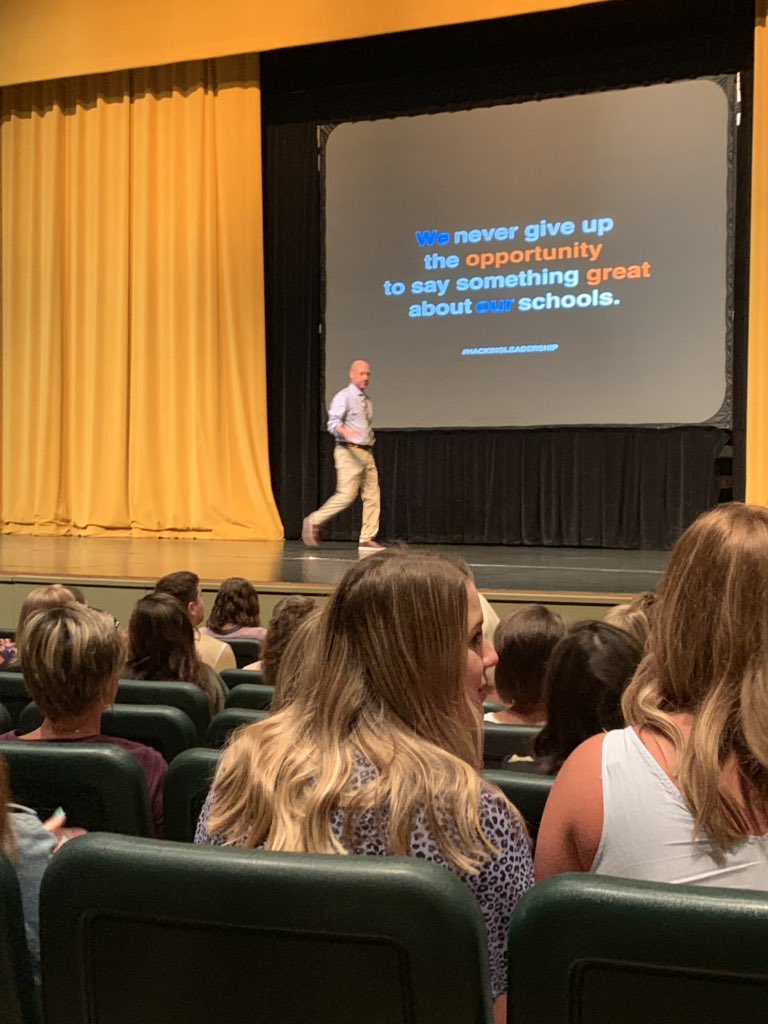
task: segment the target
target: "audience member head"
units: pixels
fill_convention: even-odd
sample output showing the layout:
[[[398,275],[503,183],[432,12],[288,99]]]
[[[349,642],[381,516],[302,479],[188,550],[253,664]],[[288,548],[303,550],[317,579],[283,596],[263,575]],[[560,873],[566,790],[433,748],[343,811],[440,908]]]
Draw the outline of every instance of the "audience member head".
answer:
[[[266,721],[242,730],[225,753],[215,780],[216,799],[207,827],[250,846],[264,841],[269,848],[342,852],[333,831],[330,810],[343,796],[353,827],[355,816],[386,805],[390,818],[391,853],[408,853],[416,807],[425,813],[448,860],[470,871],[488,852],[478,824],[481,702],[485,669],[496,662],[495,651],[482,638],[482,609],[467,567],[431,553],[405,550],[376,553],[352,565],[317,616],[302,624],[303,657],[294,657],[297,645],[292,643],[280,669],[277,694],[279,710]],[[359,789],[352,805],[347,788],[360,760],[378,770],[379,783]],[[322,786],[312,783],[321,774]]]
[[[291,639],[300,625],[318,606],[313,598],[302,596],[290,596],[277,601],[270,620],[262,651],[261,666],[264,682],[268,685],[275,685],[282,657]]]
[[[650,629],[650,616],[655,600],[655,595],[650,592],[645,592],[636,596],[632,601],[613,606],[603,617],[603,621],[627,632],[644,651],[645,649]]]
[[[476,712],[480,707],[474,673],[468,680],[468,669],[476,669],[477,654],[468,665],[467,640],[468,598],[471,593],[478,608],[477,593],[466,565],[424,551],[390,551],[364,559],[349,569],[321,611],[296,682],[295,699],[317,714],[317,693],[323,693],[320,725],[343,739],[359,717],[367,723],[385,720],[395,729],[406,728],[419,733],[474,764],[476,755],[470,749]],[[473,637],[473,650],[495,665],[495,652],[486,653],[482,635]],[[481,630],[482,612],[476,615]]]
[[[193,626],[198,626],[204,617],[204,606],[199,576],[189,571],[179,571],[167,575],[158,580],[155,587],[155,593],[168,594],[175,598],[183,607]]]
[[[60,584],[50,584],[35,588],[29,593],[22,604],[18,618],[16,634],[17,643],[19,643],[25,622],[30,615],[35,612],[61,606],[74,605],[78,603],[77,599],[70,588]]]
[[[574,625],[568,635],[558,642],[550,656],[545,679],[545,695],[547,723],[535,740],[534,749],[540,770],[549,774],[556,773],[570,753],[583,741],[593,735],[622,726],[621,701],[622,695],[640,660],[642,653],[635,641],[624,631],[600,621],[587,621]]]
[[[695,814],[696,832],[704,828],[716,843],[726,850],[751,830],[748,814],[721,784],[722,765],[734,766],[747,790],[765,807],[768,803],[768,554],[768,508],[732,503],[705,512],[684,532],[675,545],[657,594],[646,655],[622,703],[627,722],[638,728],[657,728],[677,746],[679,758],[676,782]],[[691,734],[686,743],[673,715],[690,714]]]
[[[168,593],[156,592],[138,600],[130,618],[128,628],[128,667],[132,677],[150,680],[196,680],[200,671],[200,663],[196,653],[194,630],[184,607],[179,601]]]
[[[26,620],[20,638],[21,665],[28,691],[37,703],[46,719],[52,722],[74,719],[94,709],[113,702],[125,658],[124,644],[111,616],[75,603],[33,612]]]
[[[523,709],[532,708],[543,703],[543,685],[547,661],[555,645],[566,634],[566,624],[561,616],[542,605],[530,604],[515,610],[495,631],[494,644],[499,659],[495,671],[495,682],[497,691],[502,701],[508,706]]]
[[[88,604],[82,589],[75,585],[68,583],[66,584],[61,584],[65,589],[69,590],[77,603],[84,605]]]
[[[226,629],[234,627],[260,627],[260,614],[259,595],[255,588],[246,578],[232,577],[223,581],[215,598],[214,603],[206,623],[207,627],[214,632],[222,632]]]

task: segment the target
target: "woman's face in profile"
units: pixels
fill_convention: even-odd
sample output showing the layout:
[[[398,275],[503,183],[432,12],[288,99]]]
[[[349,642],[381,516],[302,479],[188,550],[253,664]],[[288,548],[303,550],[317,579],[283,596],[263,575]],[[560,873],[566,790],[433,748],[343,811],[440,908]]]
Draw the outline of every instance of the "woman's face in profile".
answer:
[[[483,622],[482,608],[475,584],[468,580],[467,585],[468,605],[467,630],[468,641],[467,664],[465,679],[465,689],[470,702],[480,710],[490,688],[485,672],[497,663],[498,657],[493,647],[485,641],[482,630]]]

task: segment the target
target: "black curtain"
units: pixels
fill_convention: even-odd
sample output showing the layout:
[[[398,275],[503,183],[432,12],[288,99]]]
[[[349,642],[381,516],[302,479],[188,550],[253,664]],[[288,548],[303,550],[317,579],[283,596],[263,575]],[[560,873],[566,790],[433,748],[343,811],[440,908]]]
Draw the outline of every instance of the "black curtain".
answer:
[[[718,500],[714,463],[726,437],[719,429],[681,428],[669,430],[605,429],[564,430],[379,432],[375,451],[382,484],[382,536],[419,543],[539,545],[658,549],[668,547],[695,516]],[[359,531],[360,505],[329,523],[323,535],[330,539],[356,539]],[[332,439],[323,439],[325,496],[333,490]]]
[[[316,506],[320,492],[318,427],[322,349],[318,335],[320,283],[318,273],[319,247],[318,221],[319,199],[316,177],[306,171],[317,158],[316,131],[311,121],[264,127],[265,179],[271,183],[265,218],[265,280],[267,348],[267,392],[270,464],[274,494],[288,538],[300,535],[302,515]]]
[[[333,490],[332,440],[325,432],[322,323],[321,236],[317,128],[329,122],[449,109],[750,69],[755,8],[750,0],[625,0],[544,14],[276,52],[262,57],[268,394],[271,469],[274,491],[288,538],[299,537],[302,518]],[[513,544],[657,548],[669,546],[690,521],[719,499],[714,460],[729,439],[725,432],[707,426],[665,429],[571,428],[465,431],[379,431],[376,452],[382,484],[382,537],[417,542]],[[743,294],[747,276],[749,175],[742,162],[738,177],[735,294]],[[746,318],[737,315],[734,367],[734,437],[743,437]],[[324,532],[328,538],[355,540],[359,529],[359,508],[340,516]]]

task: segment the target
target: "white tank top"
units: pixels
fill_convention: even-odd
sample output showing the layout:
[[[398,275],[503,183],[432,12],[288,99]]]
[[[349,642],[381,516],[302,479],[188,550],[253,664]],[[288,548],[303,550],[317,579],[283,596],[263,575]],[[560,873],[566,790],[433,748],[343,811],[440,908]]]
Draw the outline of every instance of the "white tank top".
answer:
[[[768,836],[747,837],[729,852],[721,851],[704,833],[692,842],[694,818],[679,791],[650,753],[632,728],[605,733],[602,750],[603,828],[600,843],[591,869],[594,873],[647,880],[723,887],[768,890]]]

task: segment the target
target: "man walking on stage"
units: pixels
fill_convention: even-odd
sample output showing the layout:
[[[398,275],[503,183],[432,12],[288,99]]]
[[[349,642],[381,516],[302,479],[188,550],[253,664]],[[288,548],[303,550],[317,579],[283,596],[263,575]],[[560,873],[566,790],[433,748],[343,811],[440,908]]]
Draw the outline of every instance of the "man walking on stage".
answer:
[[[351,505],[360,493],[363,506],[363,515],[359,549],[379,549],[384,547],[375,540],[379,529],[380,495],[377,468],[373,454],[374,434],[372,427],[372,404],[365,393],[370,379],[370,365],[362,360],[357,360],[351,364],[349,374],[350,384],[335,395],[329,409],[328,430],[335,438],[334,460],[337,474],[336,491],[319,509],[306,517],[303,522],[302,539],[306,546],[315,547],[319,542],[319,531],[323,524]]]

